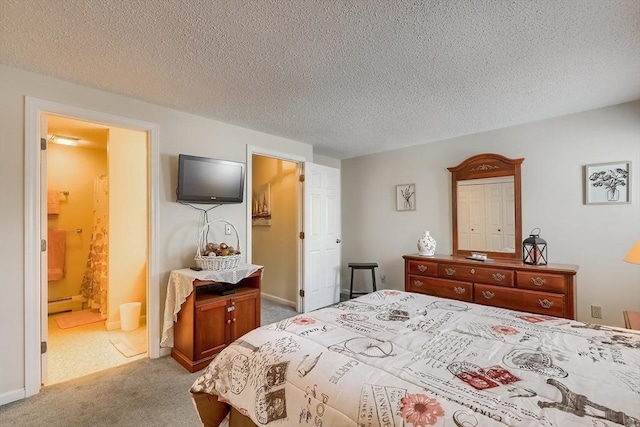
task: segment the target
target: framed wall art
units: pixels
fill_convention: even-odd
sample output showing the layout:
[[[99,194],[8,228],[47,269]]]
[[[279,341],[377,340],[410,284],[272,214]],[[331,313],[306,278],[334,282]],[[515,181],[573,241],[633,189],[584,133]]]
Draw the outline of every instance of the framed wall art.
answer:
[[[396,186],[396,211],[411,211],[415,210],[416,203],[415,184],[404,184]]]
[[[630,203],[631,162],[627,161],[584,165],[584,204],[611,204]]]
[[[252,198],[252,225],[257,226],[271,226],[271,211],[270,188],[270,183],[254,187]]]

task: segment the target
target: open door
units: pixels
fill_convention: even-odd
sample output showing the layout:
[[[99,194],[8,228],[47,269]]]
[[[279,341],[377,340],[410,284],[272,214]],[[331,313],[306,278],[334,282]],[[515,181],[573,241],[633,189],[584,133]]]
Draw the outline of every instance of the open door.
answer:
[[[47,352],[46,351],[48,339],[48,233],[47,208],[48,200],[47,193],[48,189],[47,182],[47,153],[46,151],[48,126],[46,114],[40,114],[40,140],[41,144],[40,157],[40,237],[41,241],[40,264],[40,301],[41,307],[40,311],[41,365],[41,384],[46,383],[48,376]]]
[[[303,312],[307,312],[339,302],[340,296],[341,257],[340,184],[340,169],[305,162],[304,197],[303,285],[301,293]]]

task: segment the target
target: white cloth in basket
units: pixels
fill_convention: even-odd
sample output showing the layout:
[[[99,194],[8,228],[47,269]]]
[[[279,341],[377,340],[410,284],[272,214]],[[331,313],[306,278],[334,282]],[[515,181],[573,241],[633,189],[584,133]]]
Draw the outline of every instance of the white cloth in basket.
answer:
[[[229,283],[237,283],[262,268],[262,266],[242,263],[237,268],[230,270],[210,270],[196,271],[189,269],[183,269],[171,271],[167,289],[163,322],[163,328],[161,342],[161,347],[173,347],[173,326],[182,305],[193,290],[193,282],[195,279]]]

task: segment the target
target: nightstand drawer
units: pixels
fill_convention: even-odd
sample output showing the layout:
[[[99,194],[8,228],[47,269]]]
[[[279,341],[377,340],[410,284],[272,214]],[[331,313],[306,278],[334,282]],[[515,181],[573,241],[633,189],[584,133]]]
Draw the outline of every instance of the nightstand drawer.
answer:
[[[434,296],[472,302],[473,294],[473,284],[468,282],[464,282],[426,277],[409,275],[409,282],[407,288],[408,291],[426,294]]]
[[[511,309],[560,317],[564,317],[564,295],[543,292],[539,292],[494,286],[482,285],[474,284],[474,302],[481,304]]]
[[[414,260],[408,262],[409,270],[409,274],[427,276],[437,277],[438,273],[438,265],[436,262],[426,261],[412,261]]]
[[[439,273],[439,277],[443,278],[469,281],[473,282],[503,286],[512,287],[513,283],[514,271],[495,268],[453,265],[449,264],[440,264],[438,268]]]
[[[519,288],[527,289],[550,292],[564,293],[566,289],[565,277],[561,275],[533,273],[534,272],[522,272],[518,271],[516,274],[516,286]]]

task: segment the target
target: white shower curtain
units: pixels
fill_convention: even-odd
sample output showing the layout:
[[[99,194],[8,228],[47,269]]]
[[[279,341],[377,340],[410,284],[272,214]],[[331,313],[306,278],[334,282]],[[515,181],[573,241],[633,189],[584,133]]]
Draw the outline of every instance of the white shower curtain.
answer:
[[[108,308],[107,300],[108,290],[108,182],[107,177],[103,175],[94,179],[93,220],[93,224],[89,252],[84,276],[82,280],[81,289],[81,294],[88,300],[91,307],[99,306],[103,320],[107,318]]]

